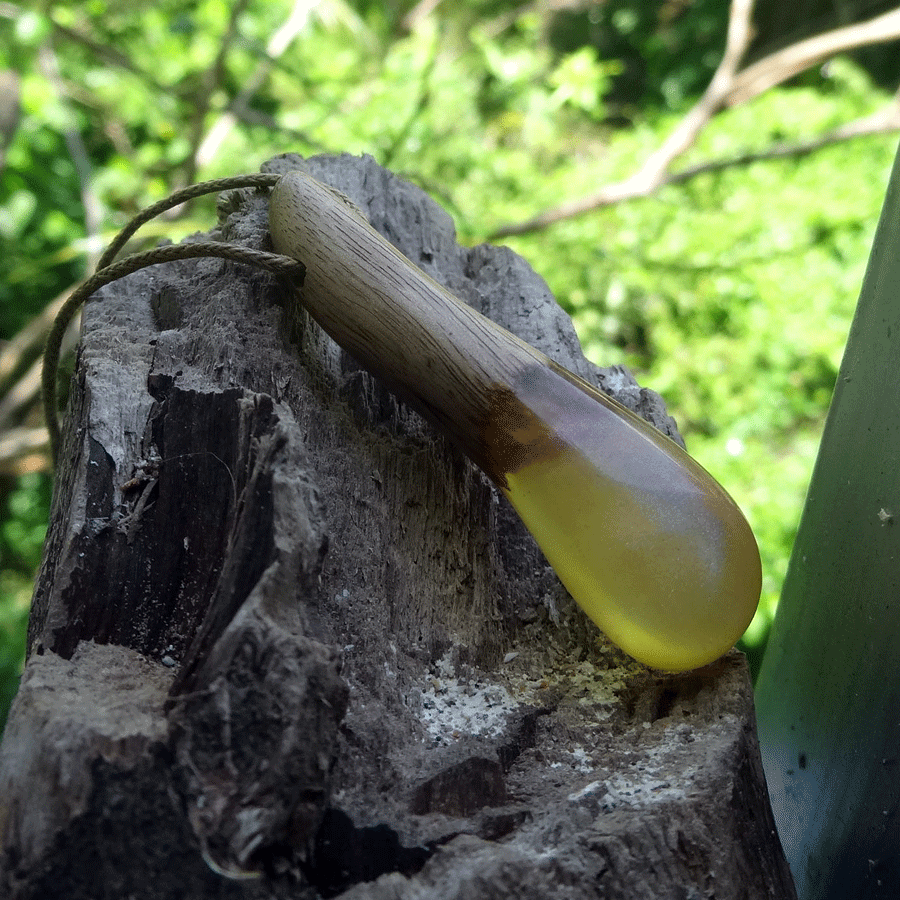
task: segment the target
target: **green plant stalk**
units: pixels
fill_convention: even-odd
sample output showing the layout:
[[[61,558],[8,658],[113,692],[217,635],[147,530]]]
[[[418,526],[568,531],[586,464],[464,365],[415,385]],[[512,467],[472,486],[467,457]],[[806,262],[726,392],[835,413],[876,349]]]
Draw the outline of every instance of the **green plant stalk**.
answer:
[[[773,809],[801,900],[869,900],[900,897],[900,156],[898,152],[838,378],[776,617],[757,685],[759,732]]]

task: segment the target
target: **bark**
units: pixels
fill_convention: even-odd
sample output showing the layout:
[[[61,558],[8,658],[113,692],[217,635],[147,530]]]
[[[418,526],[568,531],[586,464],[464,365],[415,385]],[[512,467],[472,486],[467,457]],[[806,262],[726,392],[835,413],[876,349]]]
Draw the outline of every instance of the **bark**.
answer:
[[[291,305],[273,277],[234,264],[194,260],[140,272],[109,287],[87,306],[45,557],[35,594],[26,671],[0,750],[0,894],[13,898],[455,898],[791,898],[794,893],[773,824],[760,764],[749,675],[739,653],[680,677],[648,671],[613,648],[570,600],[516,515],[485,478],[434,429],[392,396]],[[345,191],[408,257],[480,310],[674,434],[661,402],[620,369],[597,370],[583,358],[570,322],[537,274],[507,248],[457,246],[451,219],[425,195],[364,158],[341,156],[309,160],[313,175]],[[220,198],[217,238],[263,248],[267,237],[265,196],[244,191]],[[287,156],[267,165],[279,172],[298,162]]]

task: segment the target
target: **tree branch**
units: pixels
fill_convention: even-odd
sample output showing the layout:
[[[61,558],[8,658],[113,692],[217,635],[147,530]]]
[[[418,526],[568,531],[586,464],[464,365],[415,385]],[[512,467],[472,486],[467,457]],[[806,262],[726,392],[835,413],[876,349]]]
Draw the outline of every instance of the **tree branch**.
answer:
[[[712,118],[722,110],[748,101],[768,89],[840,52],[875,43],[881,43],[900,38],[900,8],[860,24],[834,30],[800,42],[770,55],[739,72],[738,68],[751,38],[752,0],[734,0],[731,6],[726,47],[722,60],[704,94],[663,143],[632,176],[604,187],[590,195],[555,206],[525,221],[502,226],[489,235],[491,240],[537,231],[563,220],[625,201],[646,197],[667,185],[685,182],[697,175],[758,161],[808,154],[829,145],[860,136],[900,129],[900,112],[896,101],[883,110],[818,137],[796,143],[776,145],[765,150],[699,164],[671,174],[669,170],[674,161],[689,149]]]
[[[227,108],[207,132],[196,152],[196,166],[199,170],[215,157],[222,142],[238,121],[253,122],[254,111],[249,108],[249,103],[268,78],[280,58],[309,23],[312,13],[312,6],[302,0],[296,0],[284,24],[274,32],[267,44],[265,54],[253,74],[249,77],[241,90],[229,104]],[[293,136],[309,142],[307,135],[288,132]],[[281,128],[274,120],[270,120],[275,129]]]
[[[60,72],[59,64],[55,51],[50,42],[46,42],[38,49],[38,61],[40,69],[65,111],[66,124],[63,130],[63,136],[78,179],[82,207],[84,211],[85,230],[87,238],[88,255],[87,266],[92,267],[96,262],[97,249],[102,219],[101,205],[92,185],[92,165],[70,104],[65,84]]]
[[[737,75],[730,88],[725,106],[733,107],[749,101],[769,89],[838,54],[864,46],[900,39],[900,7],[868,21],[836,29],[801,41],[769,55],[749,66]]]
[[[221,86],[226,69],[227,56],[238,34],[237,23],[247,6],[250,0],[237,0],[232,5],[228,22],[215,58],[212,63],[203,74],[201,80],[203,91],[198,101],[191,125],[190,145],[192,150],[187,159],[186,184],[194,183],[201,164],[200,149],[204,140],[203,136],[205,119],[210,110],[214,91]]]
[[[136,76],[157,92],[168,92],[172,87],[159,81],[150,73],[141,68],[126,54],[119,51],[114,47],[96,41],[90,36],[56,21],[51,12],[47,12],[47,18],[55,34],[60,36],[73,43],[80,44],[101,61],[113,68],[119,68]]]
[[[706,90],[700,99],[682,120],[657,151],[649,157],[639,172],[630,180],[644,190],[652,189],[675,159],[691,147],[706,124],[723,106],[733,83],[737,69],[749,45],[752,36],[751,17],[755,0],[732,0],[725,49],[722,59]]]
[[[891,104],[873,114],[854,120],[820,136],[797,142],[787,142],[773,145],[765,150],[740,154],[735,156],[696,164],[672,174],[665,179],[661,186],[684,183],[700,175],[763,161],[808,155],[821,149],[853,139],[900,130],[900,92]]]
[[[49,439],[47,429],[42,426],[31,427],[30,411],[39,405],[40,385],[39,369],[41,352],[55,317],[77,285],[56,298],[35,318],[0,349],[0,474],[19,474],[25,471],[50,470]],[[76,322],[65,334],[61,351],[64,356],[74,349],[79,337],[79,329]]]
[[[5,164],[6,153],[18,129],[21,116],[21,79],[18,73],[11,70],[2,70],[0,74],[0,174],[2,174]]]
[[[659,188],[671,163],[693,145],[699,134],[714,114],[722,108],[735,77],[735,73],[752,37],[751,20],[754,0],[732,0],[725,49],[722,59],[704,94],[663,143],[645,162],[635,174],[625,180],[605,187],[595,193],[550,209],[527,221],[502,227],[491,235],[491,239],[535,231],[561,220],[574,217],[586,212],[626,200],[649,195]]]
[[[592,196],[593,206],[573,212],[576,204],[561,205],[524,222],[499,228],[488,236],[490,240],[537,231],[563,220],[585,212],[648,196],[663,187],[685,183],[701,175],[771,160],[805,156],[830,146],[858,138],[900,130],[900,94],[887,107],[872,114],[852,121],[822,135],[800,141],[775,144],[763,150],[744,153],[696,164],[669,174],[664,174],[650,190],[630,191],[631,180],[614,184]]]
[[[0,474],[13,476],[40,471],[51,471],[49,455],[50,445],[48,430],[42,426],[36,427],[20,426],[0,434]]]

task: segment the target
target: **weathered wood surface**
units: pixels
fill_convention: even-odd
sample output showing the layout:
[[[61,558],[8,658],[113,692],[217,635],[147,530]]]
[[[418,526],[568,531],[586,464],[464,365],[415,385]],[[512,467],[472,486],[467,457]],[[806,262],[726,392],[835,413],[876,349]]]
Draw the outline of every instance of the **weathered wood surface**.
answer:
[[[794,896],[768,806],[756,739],[751,689],[744,660],[737,652],[702,670],[675,677],[650,672],[617,652],[578,611],[505,501],[453,447],[371,378],[303,316],[288,328],[278,303],[286,293],[266,274],[213,260],[151,268],[107,288],[87,309],[46,554],[35,596],[28,667],[0,749],[0,896],[15,898],[402,898],[789,898]],[[668,429],[673,427],[658,400],[617,370],[597,372],[582,356],[570,322],[535,272],[506,248],[457,246],[451,220],[426,195],[364,159],[342,156],[310,160],[312,173],[346,192],[406,255],[481,311]],[[267,241],[265,197],[241,191],[222,199],[216,237],[260,247]],[[269,164],[276,171],[297,163],[289,157]]]

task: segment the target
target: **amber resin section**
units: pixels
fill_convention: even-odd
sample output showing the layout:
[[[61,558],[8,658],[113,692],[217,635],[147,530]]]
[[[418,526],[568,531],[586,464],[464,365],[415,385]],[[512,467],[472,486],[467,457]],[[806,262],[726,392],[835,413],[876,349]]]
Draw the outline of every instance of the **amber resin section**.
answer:
[[[514,389],[495,389],[495,413],[486,427],[495,479],[534,536],[570,594],[611,640],[639,661],[657,668],[680,672],[712,661],[733,647],[753,617],[760,596],[761,568],[757,543],[742,513],[721,486],[688,454],[646,422],[566,372],[536,366],[524,373]]]

